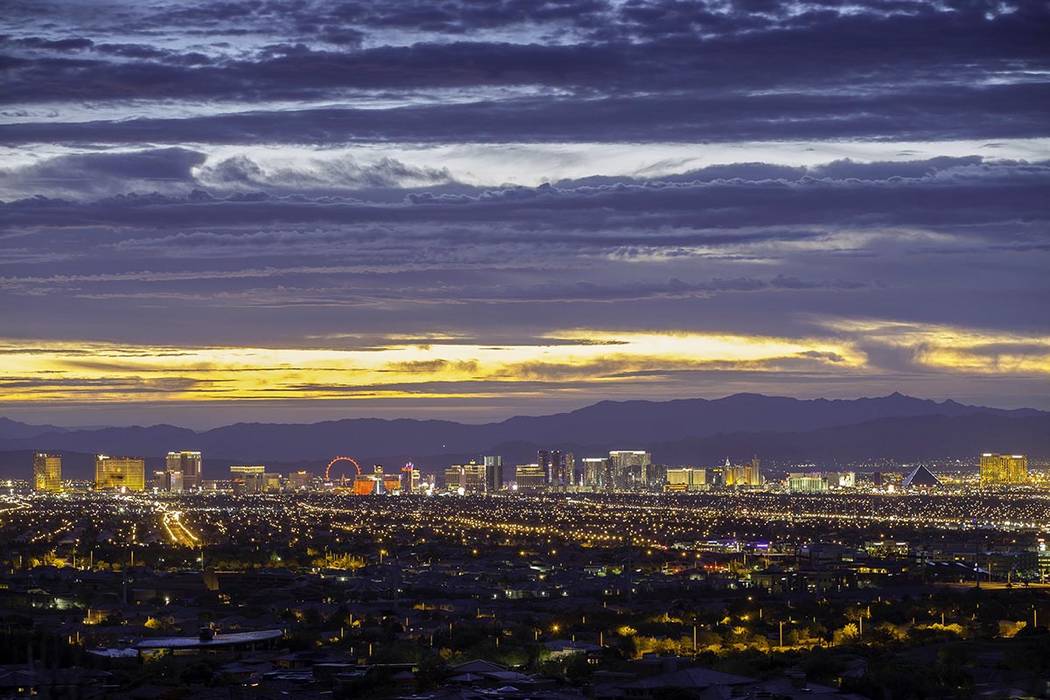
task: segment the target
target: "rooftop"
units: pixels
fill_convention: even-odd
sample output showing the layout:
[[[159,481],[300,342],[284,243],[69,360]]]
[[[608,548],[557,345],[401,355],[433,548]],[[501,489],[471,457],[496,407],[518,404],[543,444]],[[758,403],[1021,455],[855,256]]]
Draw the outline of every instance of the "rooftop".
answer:
[[[139,649],[160,649],[218,647],[280,639],[283,635],[283,631],[278,629],[222,634],[215,634],[211,639],[203,639],[199,636],[168,637],[144,639],[135,646]]]

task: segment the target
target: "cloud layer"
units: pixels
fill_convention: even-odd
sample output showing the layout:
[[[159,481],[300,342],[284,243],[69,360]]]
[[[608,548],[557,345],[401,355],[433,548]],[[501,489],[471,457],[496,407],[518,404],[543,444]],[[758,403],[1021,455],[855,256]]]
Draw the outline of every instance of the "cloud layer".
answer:
[[[222,421],[230,401],[251,399],[246,418],[310,408],[310,418],[349,411],[449,412],[467,418],[576,405],[605,397],[714,395],[736,390],[839,396],[896,390],[1010,406],[1048,404],[1050,156],[1049,12],[1038,3],[806,3],[553,0],[549,2],[231,2],[190,3],[10,3],[0,24],[0,154],[0,302],[5,368],[0,381],[0,410],[30,415],[58,402],[114,406],[151,406],[145,414],[179,420],[177,405],[215,405],[209,416]]]

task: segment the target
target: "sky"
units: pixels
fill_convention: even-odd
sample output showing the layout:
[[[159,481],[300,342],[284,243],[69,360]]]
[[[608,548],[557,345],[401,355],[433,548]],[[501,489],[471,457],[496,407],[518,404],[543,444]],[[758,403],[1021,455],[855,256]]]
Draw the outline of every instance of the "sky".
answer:
[[[630,0],[221,1],[8,0],[0,27],[0,414],[22,420],[70,425],[173,423],[197,428],[253,420],[296,422],[361,416],[442,418],[475,422],[571,409],[604,399],[714,397],[740,392],[847,398],[901,393],[1004,407],[1050,408],[1050,15],[1046,3],[955,0],[824,2]]]

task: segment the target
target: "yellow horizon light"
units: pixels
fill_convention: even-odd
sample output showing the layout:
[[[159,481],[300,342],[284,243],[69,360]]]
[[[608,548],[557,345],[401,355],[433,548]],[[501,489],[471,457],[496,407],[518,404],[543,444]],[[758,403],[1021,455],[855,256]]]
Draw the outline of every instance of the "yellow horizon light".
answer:
[[[11,402],[87,397],[97,401],[141,400],[156,397],[178,400],[381,397],[444,398],[500,394],[471,385],[489,382],[508,384],[574,378],[606,382],[627,381],[615,373],[651,369],[699,368],[709,365],[721,369],[763,370],[761,363],[799,358],[851,367],[863,366],[864,357],[842,343],[723,334],[631,332],[575,329],[547,334],[528,344],[490,346],[478,343],[444,342],[431,335],[426,344],[389,344],[378,349],[337,349],[226,347],[133,346],[98,342],[0,341],[0,350],[19,350],[8,354],[7,375],[25,380],[9,382],[0,400]],[[426,383],[442,384],[440,388],[428,391]]]
[[[867,320],[825,321],[833,337],[787,337],[709,332],[572,328],[547,332],[526,343],[493,345],[451,334],[427,334],[425,342],[406,342],[406,336],[389,336],[365,349],[146,345],[122,345],[115,343],[0,339],[0,352],[5,356],[5,375],[0,381],[0,403],[89,400],[98,402],[335,399],[428,399],[541,395],[562,383],[565,391],[576,391],[580,382],[617,385],[664,381],[670,371],[821,372],[862,377],[875,372],[863,348],[871,343],[906,349],[917,366],[973,374],[1050,373],[1050,337],[997,334],[950,327]]]

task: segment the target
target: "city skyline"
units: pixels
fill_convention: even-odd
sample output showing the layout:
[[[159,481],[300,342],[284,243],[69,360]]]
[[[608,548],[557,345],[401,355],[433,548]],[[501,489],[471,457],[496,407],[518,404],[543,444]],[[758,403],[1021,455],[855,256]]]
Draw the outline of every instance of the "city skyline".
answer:
[[[216,474],[203,474],[201,452],[195,452],[198,469],[191,480],[169,456],[166,469],[154,471],[152,480],[145,479],[147,458],[95,454],[95,480],[86,483],[81,479],[62,480],[62,455],[38,452],[33,455],[29,487],[36,493],[84,492],[86,487],[121,494],[144,492],[159,496],[312,492],[358,497],[432,495],[474,496],[524,493],[552,495],[726,493],[828,493],[884,495],[901,492],[963,495],[984,492],[1039,496],[1050,482],[1043,458],[1037,471],[1029,470],[1028,455],[981,453],[976,460],[946,460],[934,471],[921,461],[917,464],[874,461],[820,468],[815,463],[778,460],[774,475],[763,474],[759,457],[738,465],[727,457],[724,463],[704,465],[703,459],[672,465],[643,450],[610,450],[606,455],[577,458],[572,452],[539,449],[534,462],[515,465],[513,475],[505,472],[502,455],[487,455],[446,466],[418,467],[411,461],[399,468],[376,463],[365,469],[353,458],[337,455],[318,474],[297,466],[287,473],[269,471],[266,465],[231,464]],[[354,470],[331,472],[339,462],[353,466]],[[23,480],[11,479],[8,486],[21,489]]]
[[[171,451],[172,446],[191,446],[210,455],[243,460],[274,460],[284,464],[330,458],[335,453],[378,462],[471,459],[480,451],[510,449],[511,459],[533,458],[536,450],[583,453],[632,447],[654,449],[671,463],[689,464],[694,460],[750,459],[754,455],[803,460],[923,459],[958,458],[990,450],[1023,450],[1039,457],[1050,454],[1050,413],[1031,409],[1007,410],[898,395],[850,400],[810,400],[747,394],[738,394],[714,400],[600,402],[568,413],[516,417],[505,421],[458,423],[453,421],[358,419],[305,423],[256,424],[239,422],[201,431],[171,425],[71,428],[0,421],[0,469],[17,469],[20,450],[63,450],[81,453],[108,451],[152,456],[169,471],[189,471],[190,481],[200,462],[199,452]]]
[[[303,422],[351,416],[442,417],[473,421],[574,408],[601,399],[711,397],[742,391],[809,397],[851,397],[906,392],[996,406],[1050,408],[1050,333],[1047,231],[1050,137],[1045,116],[1047,10],[1034,3],[683,4],[565,1],[536,5],[354,5],[193,2],[179,6],[112,1],[94,9],[58,0],[47,6],[15,2],[0,21],[7,82],[0,100],[0,357],[0,415],[36,422],[88,425],[162,422],[199,427],[219,425],[234,411],[244,420]]]
[[[1050,3],[1007,0],[7,0],[0,15],[0,652],[0,697],[384,700],[585,700],[1050,698]]]

